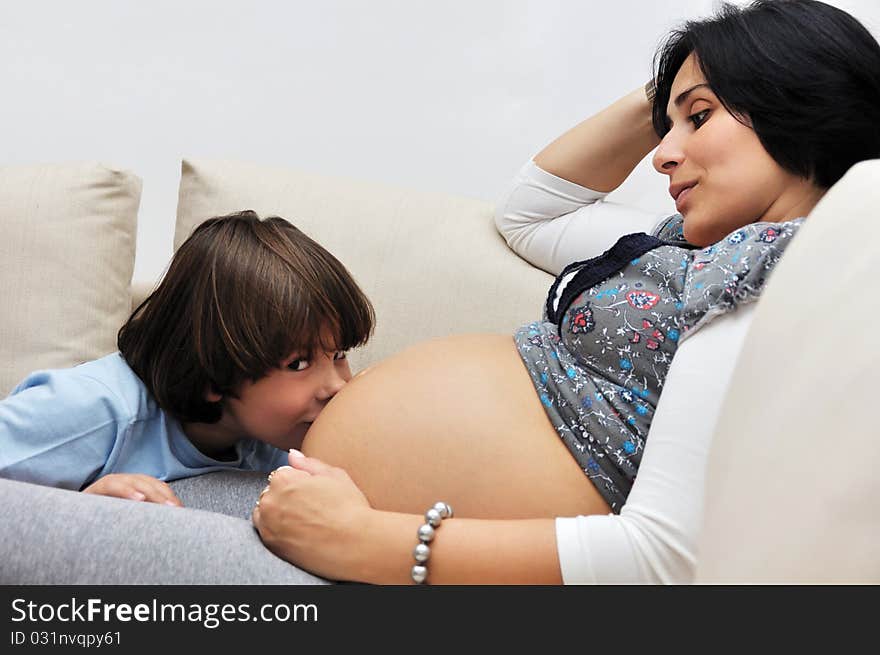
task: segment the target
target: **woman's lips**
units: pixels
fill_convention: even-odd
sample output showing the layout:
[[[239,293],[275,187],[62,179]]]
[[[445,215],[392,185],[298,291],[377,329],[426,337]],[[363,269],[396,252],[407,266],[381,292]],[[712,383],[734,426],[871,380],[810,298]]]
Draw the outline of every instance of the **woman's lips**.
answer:
[[[682,213],[686,204],[689,195],[696,185],[688,187],[681,191],[676,198],[675,201],[676,210],[680,213]]]

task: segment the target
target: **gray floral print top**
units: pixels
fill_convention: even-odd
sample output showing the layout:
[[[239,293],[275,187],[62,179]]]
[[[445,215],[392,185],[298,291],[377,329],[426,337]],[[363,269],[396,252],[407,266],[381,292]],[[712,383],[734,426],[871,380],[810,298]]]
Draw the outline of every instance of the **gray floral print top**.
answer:
[[[683,240],[681,215],[674,215],[652,234],[626,235],[600,257],[567,266],[551,288],[542,320],[520,328],[515,335],[516,345],[552,425],[586,474],[615,513],[619,513],[635,480],[652,420],[671,363],[679,344],[716,316],[735,310],[738,304],[756,300],[779,259],[804,219],[780,223],[755,223],[739,229],[710,247],[697,249]]]

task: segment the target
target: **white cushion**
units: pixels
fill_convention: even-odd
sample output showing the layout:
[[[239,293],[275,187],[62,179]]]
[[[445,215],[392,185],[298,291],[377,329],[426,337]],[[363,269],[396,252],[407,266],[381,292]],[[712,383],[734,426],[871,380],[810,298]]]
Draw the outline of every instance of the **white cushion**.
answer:
[[[816,207],[779,264],[759,302],[718,423],[709,461],[704,527],[700,542],[696,581],[703,583],[829,583],[880,582],[880,471],[880,429],[877,418],[877,376],[880,371],[880,305],[877,288],[880,265],[878,210],[880,203],[880,159],[855,165]]]
[[[199,222],[213,216],[251,208],[263,216],[278,215],[288,220],[333,253],[345,265],[374,304],[378,318],[375,337],[367,347],[352,355],[352,367],[358,370],[413,343],[435,336],[473,332],[511,332],[520,325],[540,318],[543,300],[552,278],[516,257],[494,229],[492,205],[484,201],[414,191],[239,162],[189,159],[183,162],[175,240],[177,248]]]
[[[134,174],[93,163],[74,163],[0,167],[0,223],[4,232],[0,244],[0,309],[0,397],[4,397],[23,377],[35,369],[70,366],[115,351],[116,332],[130,312],[130,286],[135,253],[136,223],[142,183]]]

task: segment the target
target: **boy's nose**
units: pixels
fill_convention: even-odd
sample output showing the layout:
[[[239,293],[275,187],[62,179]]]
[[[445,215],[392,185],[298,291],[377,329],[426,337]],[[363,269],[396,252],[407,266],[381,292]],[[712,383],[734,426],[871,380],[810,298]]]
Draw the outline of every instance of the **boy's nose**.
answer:
[[[338,370],[336,366],[331,364],[328,369],[321,388],[320,395],[320,400],[329,400],[334,396],[343,388],[347,381],[346,377]]]

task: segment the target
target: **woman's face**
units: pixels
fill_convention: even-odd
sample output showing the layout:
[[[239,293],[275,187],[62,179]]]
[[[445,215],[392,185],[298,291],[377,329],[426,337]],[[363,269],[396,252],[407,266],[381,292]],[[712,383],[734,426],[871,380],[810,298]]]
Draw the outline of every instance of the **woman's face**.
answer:
[[[653,157],[654,169],[669,176],[671,194],[676,202],[676,208],[684,217],[684,236],[691,243],[701,246],[711,245],[742,226],[757,221],[779,222],[806,215],[822,194],[809,181],[787,172],[770,157],[752,128],[740,122],[726,109],[708,86],[695,58],[692,53],[684,62],[672,84],[667,113],[671,129],[662,140]]]

